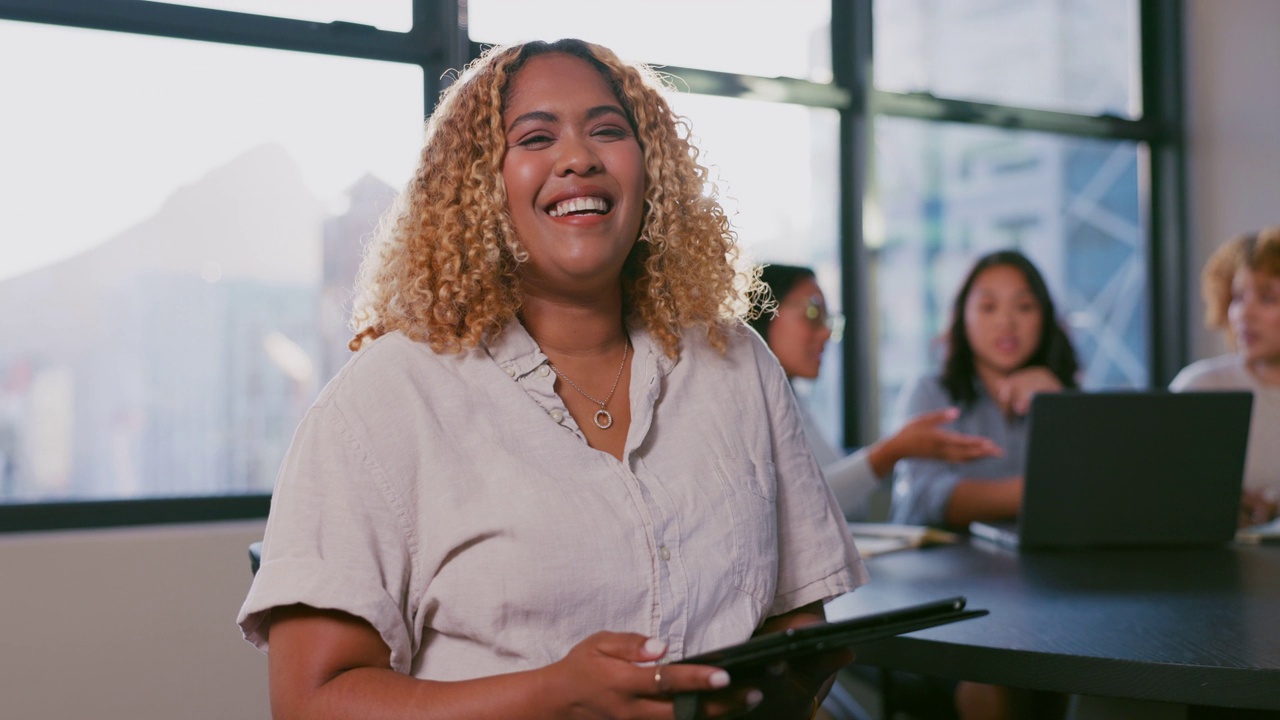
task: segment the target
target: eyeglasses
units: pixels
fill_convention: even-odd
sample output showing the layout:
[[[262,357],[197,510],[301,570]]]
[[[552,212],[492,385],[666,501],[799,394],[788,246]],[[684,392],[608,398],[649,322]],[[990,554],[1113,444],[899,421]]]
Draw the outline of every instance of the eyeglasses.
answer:
[[[832,332],[831,341],[840,342],[844,328],[845,320],[844,316],[838,313],[830,314],[819,297],[815,296],[808,299],[803,306],[796,304],[779,306],[779,311],[791,307],[795,308],[801,312],[802,317],[810,323],[815,329],[826,328]]]

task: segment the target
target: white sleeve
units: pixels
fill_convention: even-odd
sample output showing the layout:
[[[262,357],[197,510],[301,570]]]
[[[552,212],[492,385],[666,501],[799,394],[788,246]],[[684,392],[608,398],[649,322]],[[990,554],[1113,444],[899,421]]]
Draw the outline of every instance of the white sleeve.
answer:
[[[277,477],[264,541],[262,562],[237,619],[245,638],[266,653],[272,609],[300,603],[319,609],[339,610],[367,621],[390,648],[392,669],[408,674],[418,643],[410,629],[413,625],[406,609],[412,565],[409,530],[403,507],[393,499],[377,462],[355,436],[340,412],[332,405],[317,405],[308,412],[295,436]]]
[[[865,519],[869,497],[881,483],[870,464],[868,448],[863,448],[822,467],[823,473],[846,519]]]

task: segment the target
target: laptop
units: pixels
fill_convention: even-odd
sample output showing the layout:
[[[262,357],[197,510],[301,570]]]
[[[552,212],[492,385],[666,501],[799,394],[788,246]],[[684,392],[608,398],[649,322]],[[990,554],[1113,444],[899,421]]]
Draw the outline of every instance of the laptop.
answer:
[[[1040,393],[1033,398],[1029,419],[1024,494],[1018,520],[1004,523],[976,522],[970,524],[971,535],[1018,548],[1064,548],[1116,546],[1208,545],[1226,543],[1235,536],[1253,396],[1245,391],[1197,392],[1133,391]]]

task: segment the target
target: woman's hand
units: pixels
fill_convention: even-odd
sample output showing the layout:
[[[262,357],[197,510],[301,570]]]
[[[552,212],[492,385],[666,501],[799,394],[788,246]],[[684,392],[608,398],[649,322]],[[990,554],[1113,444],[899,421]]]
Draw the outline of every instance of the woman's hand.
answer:
[[[828,692],[838,670],[854,660],[853,652],[845,647],[796,659],[773,667],[762,677],[750,679],[759,682],[764,701],[747,717],[765,720],[808,720],[813,717],[818,705]],[[821,602],[815,602],[783,614],[768,618],[758,631],[756,635],[825,622],[825,612]]]
[[[356,717],[432,720],[468,720],[472,718],[554,718],[640,720],[674,720],[673,696],[677,693],[699,693],[699,718],[739,718],[760,701],[760,691],[748,686],[731,686],[727,672],[713,667],[678,664],[650,665],[666,653],[666,645],[641,635],[599,632],[578,643],[562,660],[539,669],[453,682],[422,680],[391,670],[389,647],[365,620],[343,613],[297,605],[273,609],[269,659],[272,717],[278,720],[325,720]]]
[[[849,648],[839,648],[781,663],[769,669],[766,676],[756,681],[763,691],[763,701],[748,717],[763,720],[810,720],[828,691],[837,671],[854,660],[854,653]]]
[[[630,633],[598,632],[581,641],[561,660],[546,668],[553,696],[564,698],[560,704],[568,710],[561,716],[577,719],[637,719],[670,720],[674,717],[673,696],[679,693],[698,693],[700,698],[699,718],[740,718],[760,702],[760,691],[752,687],[730,687],[730,677],[725,670],[708,666],[677,664],[647,665],[664,657],[667,647],[662,641]]]
[[[1246,527],[1267,522],[1277,517],[1277,513],[1280,509],[1275,492],[1269,490],[1248,488],[1243,490],[1238,521],[1239,527]]]
[[[893,435],[872,446],[868,458],[873,470],[877,476],[883,478],[889,475],[898,461],[907,458],[930,458],[953,462],[967,462],[981,458],[1002,455],[1002,449],[988,438],[955,432],[941,426],[958,418],[960,413],[957,408],[950,407],[917,415],[911,418]]]
[[[994,399],[1006,415],[1025,415],[1029,412],[1032,398],[1038,392],[1060,392],[1064,386],[1053,373],[1043,366],[1034,366],[1021,369],[995,381],[993,391]]]

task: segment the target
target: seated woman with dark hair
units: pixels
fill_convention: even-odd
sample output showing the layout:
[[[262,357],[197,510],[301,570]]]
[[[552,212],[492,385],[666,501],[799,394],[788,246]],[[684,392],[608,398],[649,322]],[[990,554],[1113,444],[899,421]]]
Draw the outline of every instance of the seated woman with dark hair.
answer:
[[[960,463],[922,459],[907,460],[895,484],[891,517],[898,522],[935,525],[966,529],[970,521],[1013,519],[1021,507],[1028,412],[1033,394],[1078,388],[1076,352],[1056,315],[1054,304],[1040,272],[1021,252],[1005,249],[981,257],[972,267],[955,298],[947,340],[947,353],[941,375],[921,378],[903,393],[902,415],[912,415],[955,405],[961,409],[953,429],[989,438],[1005,450],[1003,455]]]
[[[866,520],[868,499],[882,481],[891,476],[896,464],[904,458],[917,457],[959,462],[1000,455],[999,447],[986,438],[949,431],[941,426],[956,419],[958,412],[955,408],[945,408],[923,413],[906,421],[895,433],[851,454],[842,453],[828,443],[811,416],[801,405],[806,437],[822,467],[823,473],[846,517],[851,520]],[[788,378],[817,379],[826,344],[833,334],[832,322],[826,308],[825,298],[812,270],[805,267],[773,264],[762,267],[760,279],[769,290],[768,294],[757,294],[749,321],[775,354]]]

